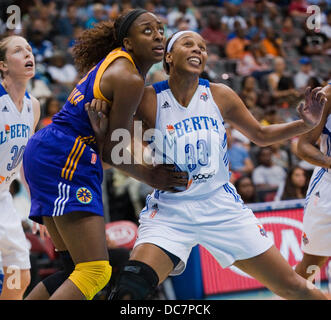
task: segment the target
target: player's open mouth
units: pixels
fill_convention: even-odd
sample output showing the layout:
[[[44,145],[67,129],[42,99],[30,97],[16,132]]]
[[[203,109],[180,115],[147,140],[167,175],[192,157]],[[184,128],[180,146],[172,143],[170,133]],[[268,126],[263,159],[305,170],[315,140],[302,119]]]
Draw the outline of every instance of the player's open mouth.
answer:
[[[201,59],[197,57],[190,57],[186,60],[188,60],[190,64],[197,66],[201,65]]]
[[[25,65],[26,68],[33,68],[34,65],[32,61],[28,61]]]
[[[164,54],[164,46],[160,45],[155,47],[152,49],[155,53],[162,55]]]

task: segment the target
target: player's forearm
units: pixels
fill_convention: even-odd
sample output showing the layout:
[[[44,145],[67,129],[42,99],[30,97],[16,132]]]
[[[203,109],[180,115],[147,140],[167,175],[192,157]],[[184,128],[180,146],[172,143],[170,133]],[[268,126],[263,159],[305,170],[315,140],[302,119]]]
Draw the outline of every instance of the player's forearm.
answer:
[[[262,127],[260,134],[259,132],[260,139],[257,140],[261,143],[257,143],[258,145],[265,146],[285,140],[287,140],[291,138],[305,133],[312,129],[312,127],[308,125],[302,120],[298,120],[289,123],[277,124]]]
[[[302,159],[316,166],[318,166],[326,168],[331,168],[331,157],[328,156],[322,153],[319,149],[312,145],[313,144],[300,142],[299,141],[297,151],[297,155]]]

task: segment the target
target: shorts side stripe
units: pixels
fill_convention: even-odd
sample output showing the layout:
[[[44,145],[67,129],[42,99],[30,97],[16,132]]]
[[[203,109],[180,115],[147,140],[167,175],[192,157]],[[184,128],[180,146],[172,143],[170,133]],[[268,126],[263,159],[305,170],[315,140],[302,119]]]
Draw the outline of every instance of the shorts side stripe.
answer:
[[[86,147],[85,143],[84,145],[83,143],[83,147],[82,147],[80,152],[76,160],[75,161],[73,169],[72,169],[69,177],[69,181],[71,181],[74,173],[77,167],[77,165]]]
[[[59,215],[63,215],[64,209],[66,204],[69,199],[70,189],[70,185],[65,185],[66,191],[65,198],[63,202],[61,204],[59,212]]]
[[[71,152],[70,152],[64,167],[63,168],[61,173],[61,177],[64,178],[64,174],[67,167],[70,161],[71,157],[75,150],[78,142],[80,138],[80,136],[76,138],[73,148],[71,150]]]
[[[57,199],[54,202],[53,216],[55,216],[57,211],[57,207],[58,203],[62,197],[62,187],[61,189],[62,185],[62,183],[61,181],[58,185],[58,191],[59,195]]]
[[[65,177],[63,178],[67,179],[69,178],[69,174],[74,164],[75,160],[75,159],[77,156],[83,144],[83,143],[79,138],[79,143],[72,157],[71,158],[69,167],[66,170]]]

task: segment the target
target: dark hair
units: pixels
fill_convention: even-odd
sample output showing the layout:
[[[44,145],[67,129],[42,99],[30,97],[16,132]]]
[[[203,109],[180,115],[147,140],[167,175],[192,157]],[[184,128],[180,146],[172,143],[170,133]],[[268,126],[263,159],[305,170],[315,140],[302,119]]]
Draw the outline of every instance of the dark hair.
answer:
[[[169,65],[166,61],[167,48],[170,41],[175,34],[175,33],[169,37],[166,42],[165,47],[165,53],[163,57],[163,67],[167,75],[168,73],[168,76],[170,71],[170,67]]]
[[[103,21],[97,24],[95,24],[93,28],[83,31],[77,40],[73,48],[73,56],[77,68],[80,72],[85,73],[107,56],[107,54],[116,48],[123,45],[123,40],[128,34],[130,27],[136,18],[148,11],[141,9],[134,9],[125,14],[120,15],[114,22],[110,21]]]
[[[234,185],[237,191],[241,197],[245,204],[246,203],[253,203],[257,202],[257,198],[256,189],[252,179],[249,175],[243,174],[245,175],[240,176],[234,183]],[[251,197],[249,198],[245,198],[243,194],[241,194],[240,187],[241,182],[245,179],[249,179],[251,182],[254,189],[254,191]]]
[[[300,169],[303,170],[306,177],[306,182],[304,186],[301,189],[302,194],[305,195],[308,187],[308,179],[305,170],[299,166],[293,166],[289,171],[286,178],[285,183],[284,189],[283,193],[281,197],[281,200],[284,200],[297,199],[296,188],[293,184],[292,179],[293,174],[296,169]]]

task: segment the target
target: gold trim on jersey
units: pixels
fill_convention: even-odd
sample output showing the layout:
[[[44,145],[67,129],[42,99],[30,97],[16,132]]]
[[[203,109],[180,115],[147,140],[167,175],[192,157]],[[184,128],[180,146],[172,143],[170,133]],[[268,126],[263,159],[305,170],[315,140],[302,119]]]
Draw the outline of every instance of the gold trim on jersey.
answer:
[[[121,57],[125,57],[126,58],[135,66],[135,64],[131,56],[126,52],[121,49],[123,48],[116,48],[110,52],[101,64],[98,69],[96,74],[95,79],[93,86],[93,93],[95,98],[105,100],[109,103],[111,102],[102,94],[102,93],[100,89],[100,81],[103,74],[109,65],[116,59]]]

